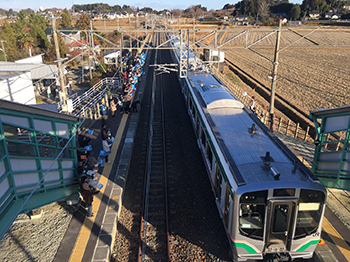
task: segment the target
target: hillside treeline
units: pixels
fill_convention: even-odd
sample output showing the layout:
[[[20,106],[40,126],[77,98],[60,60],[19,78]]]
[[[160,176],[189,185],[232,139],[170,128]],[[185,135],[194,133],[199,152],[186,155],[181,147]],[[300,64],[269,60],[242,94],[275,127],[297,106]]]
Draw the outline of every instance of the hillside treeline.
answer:
[[[302,17],[306,16],[310,11],[319,11],[321,14],[321,16],[328,12],[341,13],[345,14],[347,10],[343,10],[342,8],[346,2],[341,0],[303,0],[302,4],[297,4],[289,3],[289,1],[261,0],[242,0],[234,5],[226,4],[223,9],[234,8],[233,15],[246,15],[252,17],[264,17],[268,16],[272,14],[286,14],[288,19],[298,20]]]

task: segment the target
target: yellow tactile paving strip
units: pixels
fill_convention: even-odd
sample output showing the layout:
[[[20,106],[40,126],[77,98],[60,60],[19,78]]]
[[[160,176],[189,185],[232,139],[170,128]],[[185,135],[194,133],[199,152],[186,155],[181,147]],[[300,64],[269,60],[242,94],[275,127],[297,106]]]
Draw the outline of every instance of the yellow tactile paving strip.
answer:
[[[350,261],[350,252],[349,247],[342,237],[334,228],[324,216],[323,227],[323,228],[330,237],[335,244],[348,261]]]
[[[101,203],[102,195],[104,194],[110,172],[113,165],[113,162],[109,164],[105,164],[102,175],[101,176],[99,182],[104,185],[99,194],[95,195],[94,200],[92,204],[92,211],[95,215],[92,217],[85,217],[82,227],[78,236],[76,242],[69,260],[71,262],[79,262],[82,260],[91,232],[97,213]],[[119,147],[122,135],[127,121],[128,115],[124,114],[119,125],[111,151],[110,159],[115,159],[116,154]]]

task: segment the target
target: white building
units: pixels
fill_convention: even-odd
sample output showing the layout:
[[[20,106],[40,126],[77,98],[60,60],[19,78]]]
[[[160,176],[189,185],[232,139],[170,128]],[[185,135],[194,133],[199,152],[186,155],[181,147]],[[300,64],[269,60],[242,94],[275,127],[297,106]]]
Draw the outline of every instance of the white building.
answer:
[[[40,92],[47,89],[47,86],[56,81],[58,74],[58,69],[56,65],[51,65],[43,64],[41,60],[41,55],[19,60],[15,62],[0,62],[0,98],[3,99],[28,105],[36,104],[35,93],[35,88]]]
[[[117,49],[115,50],[114,50],[110,52],[108,52],[103,55],[104,59],[104,63],[107,65],[111,65],[116,64],[120,55],[120,51],[121,50]]]
[[[2,99],[27,105],[31,105],[36,104],[35,94],[30,71],[10,71],[6,72],[1,70],[0,75],[0,98]]]

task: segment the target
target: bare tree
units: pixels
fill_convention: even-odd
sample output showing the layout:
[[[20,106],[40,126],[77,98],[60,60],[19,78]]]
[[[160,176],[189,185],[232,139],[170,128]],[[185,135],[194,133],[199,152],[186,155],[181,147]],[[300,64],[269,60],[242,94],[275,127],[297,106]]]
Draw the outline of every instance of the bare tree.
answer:
[[[183,10],[181,9],[173,9],[172,8],[171,13],[176,17],[182,16],[183,12]]]
[[[269,12],[269,5],[267,1],[265,0],[258,0],[258,6],[257,19],[255,20],[259,21],[258,20],[259,15],[260,17],[264,17],[268,16]]]

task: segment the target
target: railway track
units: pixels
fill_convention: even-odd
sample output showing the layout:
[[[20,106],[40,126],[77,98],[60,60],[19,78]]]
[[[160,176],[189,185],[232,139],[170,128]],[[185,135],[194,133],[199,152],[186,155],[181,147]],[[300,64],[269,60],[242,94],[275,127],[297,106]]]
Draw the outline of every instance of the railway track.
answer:
[[[140,224],[140,236],[138,261],[170,261],[169,246],[169,236],[167,184],[166,152],[165,137],[164,106],[163,91],[160,79],[155,77],[155,70],[153,73],[154,77],[153,80],[151,104],[148,137],[148,141],[145,170],[144,181],[142,212]],[[155,53],[155,60],[157,63],[158,57],[158,52]],[[156,35],[156,42],[158,39],[159,35]]]

